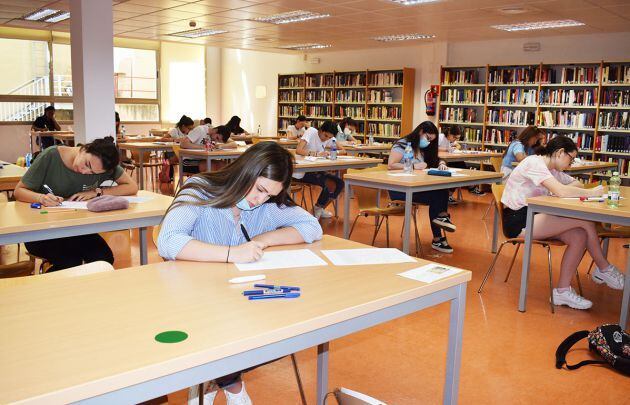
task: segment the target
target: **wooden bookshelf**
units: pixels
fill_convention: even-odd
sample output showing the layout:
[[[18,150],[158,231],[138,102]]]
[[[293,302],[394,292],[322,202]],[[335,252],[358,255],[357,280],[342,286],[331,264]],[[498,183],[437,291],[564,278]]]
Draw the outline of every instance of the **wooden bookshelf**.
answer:
[[[561,133],[571,137],[578,143],[580,155],[590,160],[616,161],[620,172],[626,179],[630,174],[630,61],[612,62],[601,61],[592,63],[538,64],[441,67],[440,78],[441,85],[438,100],[438,125],[458,125],[463,129],[465,143],[479,149],[503,148],[527,125],[534,124],[547,131],[549,138]],[[465,111],[464,118],[470,118],[470,113],[475,115],[473,122],[453,121],[452,109],[458,109],[462,114],[464,108],[471,109]],[[614,150],[604,150],[610,147]]]
[[[359,123],[358,133],[366,141],[371,130],[378,140],[394,140],[407,133],[411,132],[413,123],[415,69],[411,68],[385,70],[361,70],[355,71],[285,74],[278,75],[278,113],[277,126],[278,132],[282,133],[290,122],[285,118],[289,115],[305,115],[312,125],[319,126],[325,119],[338,121],[347,116],[351,117]],[[301,92],[302,96],[299,103],[293,95],[286,92]],[[288,83],[302,83],[300,88],[287,86]],[[295,112],[299,110],[299,114],[286,114]],[[301,82],[295,78],[302,78]]]

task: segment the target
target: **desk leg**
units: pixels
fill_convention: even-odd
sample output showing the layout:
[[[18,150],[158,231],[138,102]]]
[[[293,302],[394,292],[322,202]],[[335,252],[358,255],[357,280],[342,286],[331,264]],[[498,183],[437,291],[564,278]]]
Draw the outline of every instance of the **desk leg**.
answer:
[[[623,330],[627,328],[628,322],[628,315],[630,304],[630,249],[628,249],[628,253],[625,276],[625,280],[622,301],[620,321],[619,323]]]
[[[405,191],[405,206],[403,236],[403,251],[405,254],[409,254],[409,250],[411,227],[412,201],[413,195],[411,191]]]
[[[31,133],[29,137],[29,145],[31,156],[33,153],[33,134]]]
[[[147,246],[147,231],[146,227],[140,227],[139,230],[139,239],[140,259],[141,265],[144,265],[148,263]]]
[[[456,404],[458,399],[459,375],[461,364],[462,339],[463,333],[463,324],[465,312],[466,292],[466,283],[462,283],[457,286],[457,297],[450,302],[449,332],[447,353],[446,376],[443,397],[443,404]]]
[[[211,167],[212,159],[210,156],[207,156],[206,159],[206,168],[207,172],[211,172],[212,170],[212,165]]]
[[[183,166],[184,156],[183,156],[180,151],[180,160],[178,166],[178,179],[177,186],[175,192],[181,187],[183,180],[182,182],[183,176]]]
[[[316,404],[319,405],[324,405],[324,400],[328,391],[328,360],[329,342],[318,345],[317,352],[318,350],[317,365],[317,388],[316,397],[317,395]]]
[[[381,193],[381,189],[377,189],[376,200],[376,207],[379,207],[380,209]],[[378,225],[379,220],[379,216],[375,216],[375,227],[379,226]]]
[[[138,176],[139,182],[139,189],[142,190],[144,189],[144,169],[143,171],[144,150],[139,149],[138,153],[139,159],[139,172]]]
[[[344,201],[344,213],[343,226],[344,238],[347,239],[349,238],[349,221],[350,199],[350,186],[349,181],[346,180],[345,184]]]
[[[528,209],[527,214],[525,234],[525,243],[523,257],[520,292],[519,299],[519,311],[524,312],[526,311],[526,299],[528,283],[528,278],[530,263],[532,243],[533,225],[534,213],[532,209]]]
[[[499,230],[499,215],[498,208],[495,207],[494,213],[493,228],[493,233],[491,251],[492,253],[496,253],[497,249],[498,236]]]

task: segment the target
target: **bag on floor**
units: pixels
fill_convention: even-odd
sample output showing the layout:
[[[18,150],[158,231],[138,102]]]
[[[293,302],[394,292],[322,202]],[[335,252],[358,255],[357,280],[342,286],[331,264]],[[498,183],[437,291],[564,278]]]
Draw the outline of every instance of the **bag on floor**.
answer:
[[[168,159],[164,159],[162,163],[162,165],[158,178],[160,183],[169,183],[171,182],[170,169],[170,163]]]
[[[630,335],[623,330],[618,324],[607,324],[598,327],[594,330],[590,332],[586,330],[576,332],[565,339],[559,346],[556,352],[556,368],[561,369],[564,365],[569,370],[573,370],[589,364],[608,364],[618,371],[622,373],[630,376]],[[589,346],[589,350],[593,351],[599,354],[605,360],[585,360],[573,365],[566,364],[566,356],[568,352],[576,343],[584,338],[588,338]]]

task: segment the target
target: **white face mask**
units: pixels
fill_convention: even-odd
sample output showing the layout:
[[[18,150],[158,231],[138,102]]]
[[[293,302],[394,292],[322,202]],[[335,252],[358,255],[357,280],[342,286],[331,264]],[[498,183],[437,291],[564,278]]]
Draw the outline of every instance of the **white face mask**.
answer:
[[[352,131],[350,130],[351,129],[346,127],[343,131],[345,135],[351,135],[352,133]]]

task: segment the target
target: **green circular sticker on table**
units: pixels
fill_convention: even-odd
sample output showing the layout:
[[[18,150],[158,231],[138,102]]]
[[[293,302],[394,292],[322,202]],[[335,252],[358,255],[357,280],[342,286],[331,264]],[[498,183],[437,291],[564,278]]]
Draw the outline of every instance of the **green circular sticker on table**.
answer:
[[[188,333],[181,331],[166,331],[160,333],[155,336],[155,340],[161,343],[178,343],[183,341],[188,338]]]

